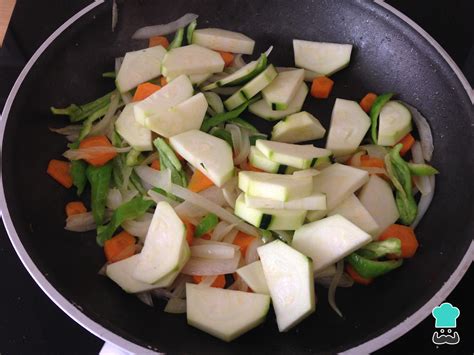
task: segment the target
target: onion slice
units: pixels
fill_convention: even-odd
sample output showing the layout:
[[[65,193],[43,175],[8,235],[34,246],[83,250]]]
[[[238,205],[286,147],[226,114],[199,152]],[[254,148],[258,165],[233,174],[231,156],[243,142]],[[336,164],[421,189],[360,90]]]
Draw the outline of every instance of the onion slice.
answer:
[[[182,273],[188,275],[198,275],[207,276],[225,274],[232,273],[236,271],[238,267],[239,262],[241,255],[240,251],[236,251],[233,258],[229,259],[214,259],[194,258],[194,257],[189,260],[182,270]]]
[[[187,13],[178,19],[169,23],[165,24],[150,26],[143,27],[139,29],[132,35],[132,39],[146,39],[150,38],[154,36],[163,36],[172,33],[176,32],[178,29],[183,28],[189,24],[193,21],[198,18],[198,15],[190,13]]]
[[[343,274],[344,262],[345,261],[341,260],[336,263],[336,272],[333,278],[329,287],[328,294],[328,301],[332,309],[342,318],[343,318],[343,316],[341,312],[337,306],[335,298],[336,290],[342,275]]]
[[[87,212],[83,213],[70,216],[66,220],[66,224],[65,229],[70,231],[79,232],[84,232],[94,230],[97,228],[92,212]],[[106,222],[110,219],[111,214],[108,209],[106,212]]]
[[[244,60],[242,56],[242,54],[238,54],[236,55],[235,55],[234,59],[231,65],[231,66],[239,69],[243,67],[247,64]]]
[[[209,244],[205,245],[194,245],[190,247],[192,257],[210,259],[232,259],[235,254],[235,249],[227,246],[215,244]]]
[[[186,313],[186,302],[184,299],[178,298],[170,298],[166,305],[164,309],[164,312],[168,313],[177,314],[181,314]]]
[[[122,223],[122,228],[132,235],[138,237],[142,241],[144,241],[147,235],[148,231],[153,215],[154,214],[149,213],[145,213],[144,215],[136,219],[131,220],[127,220]]]
[[[169,191],[171,184],[171,174],[170,170],[166,169],[161,171],[156,170],[148,166],[136,166],[134,169],[137,174],[143,182],[145,182],[147,187],[159,187],[166,191]]]
[[[422,195],[426,195],[431,193],[431,184],[428,176],[413,176],[414,181],[415,185],[421,193]],[[425,162],[423,156],[421,144],[417,140],[413,145],[411,149],[412,157],[414,163],[419,164],[424,164]]]
[[[261,238],[255,238],[255,240],[251,242],[246,251],[245,256],[245,263],[248,264],[252,263],[259,260],[259,256],[256,249],[264,244]]]
[[[74,160],[87,159],[91,158],[98,154],[109,153],[114,153],[112,152],[121,153],[125,153],[130,151],[131,147],[118,148],[111,146],[104,146],[100,147],[93,147],[74,149],[70,149],[63,153],[64,157],[70,160]]]
[[[414,122],[417,128],[420,137],[421,145],[423,156],[426,161],[430,161],[434,150],[433,138],[432,134],[431,129],[427,120],[416,108],[404,102],[403,103],[410,111]]]
[[[415,229],[427,211],[431,203],[434,196],[435,188],[435,176],[434,175],[430,176],[429,175],[429,180],[431,187],[431,192],[425,195],[422,195],[419,201],[418,206],[418,212],[417,216],[415,220],[412,224],[411,226],[414,230]]]
[[[145,304],[151,307],[154,307],[152,296],[151,292],[147,291],[145,292],[137,293],[136,295],[138,299],[144,303]]]

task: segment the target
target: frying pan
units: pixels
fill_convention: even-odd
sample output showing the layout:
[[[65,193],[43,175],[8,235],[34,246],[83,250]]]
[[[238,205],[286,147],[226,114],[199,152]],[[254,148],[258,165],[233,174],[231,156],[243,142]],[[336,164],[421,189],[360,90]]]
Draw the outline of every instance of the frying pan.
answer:
[[[404,334],[429,314],[432,308],[442,302],[464,274],[473,259],[473,205],[474,155],[472,145],[474,118],[473,93],[458,68],[437,43],[411,21],[382,2],[333,0],[329,1],[250,0],[230,1],[144,1],[125,1],[120,8],[119,25],[113,34],[110,30],[110,3],[95,2],[66,22],[41,46],[28,63],[15,84],[5,106],[0,131],[2,139],[0,206],[10,239],[25,266],[39,285],[57,305],[84,327],[101,338],[133,352],[159,351],[174,353],[192,352],[215,353],[271,352],[276,354],[354,352],[364,353],[378,349]],[[416,257],[407,261],[403,267],[379,279],[369,287],[356,287],[338,290],[337,300],[345,319],[340,318],[328,307],[326,289],[317,287],[318,311],[288,333],[279,334],[272,313],[266,323],[228,345],[187,325],[185,317],[162,313],[164,303],[157,301],[155,308],[150,308],[123,292],[109,280],[96,274],[105,261],[102,250],[97,247],[93,233],[74,234],[63,230],[63,205],[75,198],[73,192],[60,187],[44,173],[49,159],[60,156],[65,147],[63,139],[47,129],[64,121],[50,115],[49,107],[89,101],[113,88],[113,83],[100,77],[100,73],[112,70],[114,59],[127,51],[143,48],[147,43],[129,39],[136,29],[148,24],[165,23],[187,12],[199,13],[199,27],[219,27],[246,33],[257,41],[256,54],[274,44],[271,61],[280,66],[293,66],[291,42],[293,38],[355,44],[350,67],[332,76],[336,84],[330,99],[317,101],[308,97],[304,108],[315,114],[328,128],[330,113],[336,97],[358,100],[367,92],[396,92],[399,98],[418,108],[429,120],[434,136],[435,153],[432,162],[442,173],[437,178],[436,194],[430,209],[417,229],[420,247]],[[270,124],[249,115],[249,120],[263,130],[269,130]]]

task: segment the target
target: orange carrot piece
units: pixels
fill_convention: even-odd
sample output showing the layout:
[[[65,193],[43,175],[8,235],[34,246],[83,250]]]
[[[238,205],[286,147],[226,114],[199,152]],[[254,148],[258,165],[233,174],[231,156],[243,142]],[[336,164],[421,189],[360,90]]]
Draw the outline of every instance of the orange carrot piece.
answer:
[[[365,278],[363,277],[355,271],[351,265],[347,264],[346,267],[346,271],[348,274],[354,281],[356,283],[364,285],[369,285],[373,280],[373,278]]]
[[[152,162],[150,167],[156,170],[161,170],[160,162],[159,159],[154,159],[156,160],[152,160],[154,161]]]
[[[222,51],[218,51],[224,61],[226,67],[230,66],[233,63],[234,59],[234,55],[231,53]]]
[[[184,225],[185,223],[186,231],[186,240],[189,246],[191,246],[193,242],[194,239],[195,227],[193,224],[186,220],[183,220]]]
[[[243,256],[245,256],[245,254],[249,246],[255,239],[255,237],[246,234],[242,232],[238,232],[233,242],[233,244],[238,245]]]
[[[113,263],[125,259],[134,255],[135,253],[135,247],[136,239],[132,235],[125,231],[123,231],[112,238],[104,242],[104,252],[108,262]]]
[[[362,157],[361,155],[360,162],[362,167],[373,167],[384,168],[384,161],[381,159],[373,157],[369,157],[368,155],[363,155]]]
[[[224,288],[225,286],[226,281],[225,279],[225,275],[218,275],[214,282],[212,283],[211,287],[218,288]],[[201,283],[203,278],[203,276],[195,275],[193,277],[193,282],[197,284]]]
[[[204,190],[214,185],[212,181],[198,169],[196,169],[191,178],[188,187],[189,190],[196,193]]]
[[[147,83],[139,84],[137,88],[133,97],[133,102],[135,102],[140,101],[145,99],[157,91],[161,89],[161,86],[146,82]]]
[[[314,78],[312,83],[311,90],[311,95],[316,98],[320,98],[323,99],[328,98],[332,90],[334,83],[334,81],[324,76],[320,76],[322,77],[318,77]]]
[[[78,201],[74,201],[67,203],[65,209],[67,217],[69,217],[73,215],[79,214],[87,212],[87,209],[83,203],[84,202]]]
[[[403,145],[400,151],[400,155],[403,156],[409,151],[415,142],[415,138],[409,133],[407,135],[400,140],[397,144],[400,143]]]
[[[163,76],[161,76],[160,79],[160,83],[161,87],[164,87],[168,83],[165,77]]]
[[[397,224],[392,224],[379,236],[378,240],[385,240],[389,238],[398,238],[401,242],[401,256],[389,255],[389,258],[400,258],[398,257],[406,258],[410,258],[414,256],[416,252],[419,245],[418,241],[412,228],[411,227]]]
[[[102,147],[113,147],[109,140],[106,136],[92,136],[88,137],[81,141],[79,148]],[[97,153],[92,157],[85,159],[88,163],[94,166],[101,166],[105,164],[109,161],[117,156],[117,152],[107,152],[105,153]]]
[[[198,238],[202,239],[209,240],[211,239],[211,234],[207,233],[205,234]]]
[[[371,109],[373,104],[377,98],[377,95],[373,93],[368,93],[362,98],[359,104],[364,111],[368,113]]]
[[[59,183],[65,187],[70,188],[73,183],[72,178],[70,172],[70,164],[69,162],[53,159],[49,163],[47,169],[47,173],[52,177]]]
[[[258,172],[262,172],[264,171],[254,166],[248,162],[247,165],[247,170],[250,171]]]
[[[168,48],[169,44],[169,42],[167,38],[163,36],[154,36],[150,38],[149,39],[149,47],[152,47],[160,45],[164,47],[165,49]]]

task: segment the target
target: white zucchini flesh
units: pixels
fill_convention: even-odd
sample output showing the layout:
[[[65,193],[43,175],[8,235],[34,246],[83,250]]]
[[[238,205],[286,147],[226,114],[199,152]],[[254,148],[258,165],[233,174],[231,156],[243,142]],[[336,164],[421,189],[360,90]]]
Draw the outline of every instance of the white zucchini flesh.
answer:
[[[287,71],[278,74],[272,82],[267,87],[262,90],[262,95],[271,109],[275,110],[287,110],[288,105],[295,96],[298,89],[303,81],[304,75],[304,69],[295,69],[297,70]]]
[[[256,261],[250,264],[249,264],[237,269],[237,273],[252,290],[256,293],[269,295],[270,294],[263,270],[261,261]]]
[[[379,227],[377,223],[360,201],[353,193],[351,195],[334,208],[327,214],[330,216],[337,214],[344,217],[366,232],[370,234],[372,237],[376,237],[379,232]]]
[[[219,87],[226,86],[231,83],[242,78],[246,77],[250,74],[257,68],[258,62],[257,60],[250,62],[235,72],[223,78],[203,87],[202,90],[205,91],[214,89]]]
[[[158,282],[165,277],[172,273],[179,272],[182,264],[183,249],[190,250],[185,238],[186,233],[184,224],[177,215],[172,207],[166,202],[159,202],[156,208],[148,231],[147,236],[136,267],[132,275],[136,280],[151,284]]]
[[[159,76],[161,73],[161,67],[162,61],[166,53],[166,49],[160,45],[136,51],[126,53],[116,79],[116,86],[121,93],[127,92],[141,84]]]
[[[366,171],[337,163],[326,168],[319,174],[312,179],[314,183],[313,188],[313,192],[320,192],[326,194],[326,201],[328,210],[335,208],[340,203],[364,185],[369,180],[369,176]]]
[[[280,201],[288,201],[294,199],[306,197],[312,194],[313,186],[313,178],[309,176],[299,176],[275,174],[260,172],[244,171],[240,171],[238,177],[238,184],[239,188],[250,196],[273,199]]]
[[[329,150],[315,147],[311,144],[305,145],[301,145],[279,142],[258,139],[256,142],[256,147],[269,159],[278,163],[301,169],[306,169],[316,165],[318,158],[323,158],[330,157],[333,153]]]
[[[251,146],[249,156],[249,161],[253,166],[266,172],[284,174],[287,169],[287,165],[282,165],[269,159],[254,146]]]
[[[304,81],[311,82],[317,77],[324,76],[321,74],[310,70],[304,69]],[[284,72],[286,71],[298,69],[299,68],[291,67],[276,67],[277,72]]]
[[[106,270],[106,275],[112,280],[120,286],[125,292],[130,293],[137,293],[147,291],[152,289],[157,288],[157,286],[139,281],[132,277],[132,275],[138,263],[139,258],[139,254],[130,257],[114,263],[107,265]]]
[[[202,74],[193,74],[187,75],[190,81],[193,85],[199,85],[205,81],[213,75],[213,73],[204,73]],[[170,76],[166,77],[167,83],[169,83],[175,79],[177,77],[168,77]]]
[[[270,297],[267,295],[238,291],[209,287],[187,283],[186,286],[186,299],[187,321],[189,325],[193,326],[218,338],[228,342],[263,323],[270,307]]]
[[[219,53],[204,47],[194,44],[171,49],[165,56],[162,63],[162,74],[167,77],[176,77],[183,74],[189,75],[194,74],[201,74],[222,72],[224,68],[224,62]]]
[[[191,130],[171,137],[169,141],[172,148],[194,167],[198,169],[212,181],[216,185],[220,187],[233,177],[234,169],[234,165],[231,147],[223,140],[201,131],[197,130]]]
[[[399,213],[391,187],[385,180],[375,175],[371,175],[370,179],[362,188],[358,196],[360,201],[378,224],[379,228],[374,234],[376,238],[390,225],[396,222],[399,217]]]
[[[320,174],[320,171],[316,169],[310,168],[309,169],[301,170],[297,170],[292,173],[293,175],[298,176],[315,176]]]
[[[206,28],[204,29],[196,29],[193,34],[192,43],[215,50],[234,53],[248,54],[252,54],[255,46],[255,41],[241,33],[221,29],[215,28]]]
[[[288,116],[273,127],[271,136],[271,140],[280,142],[291,143],[296,143],[319,139],[324,137],[326,130],[322,125],[318,119],[311,114],[305,111],[303,111]]]
[[[295,66],[303,68],[328,76],[346,67],[349,63],[352,49],[352,45],[348,44],[341,44],[321,42],[316,42],[294,39],[293,43]]]
[[[309,222],[313,222],[319,220],[327,216],[328,211],[326,210],[315,210],[313,211],[308,211],[306,218]]]
[[[254,78],[249,82],[244,85],[240,90],[236,92],[226,100],[224,102],[226,109],[230,111],[244,103],[249,100],[261,91],[271,83],[277,75],[277,73],[273,65],[269,65],[266,69]]]
[[[294,97],[292,101],[288,104],[288,108],[285,110],[272,110],[268,105],[264,99],[258,101],[249,106],[249,111],[259,117],[271,121],[278,120],[283,118],[291,114],[301,111],[305,100],[308,93],[308,88],[306,84],[302,83]]]
[[[248,207],[257,208],[283,209],[294,210],[326,210],[326,195],[321,193],[317,192],[306,197],[290,200],[285,202],[272,199],[256,197],[245,194],[245,202]]]
[[[306,256],[281,241],[277,240],[259,247],[257,250],[261,260],[263,269],[276,315],[278,327],[280,332],[285,332],[300,322],[305,318],[315,311],[316,305],[314,286],[314,278],[312,261]]]
[[[315,272],[322,270],[328,266],[337,262],[361,247],[366,244],[372,241],[372,237],[347,219],[339,215],[335,215],[307,224],[296,230],[291,244],[295,249],[312,258]]]
[[[326,148],[331,150],[335,156],[342,156],[350,154],[356,151],[367,132],[371,124],[369,116],[365,113],[357,102],[338,98],[335,102],[332,112],[330,126],[327,139]]]
[[[134,112],[135,118],[139,124],[144,125],[146,118],[159,114],[180,103],[192,97],[194,90],[192,84],[186,75],[181,75],[168,84],[145,99],[136,103],[134,106]]]
[[[379,124],[377,144],[384,146],[394,146],[406,135],[412,130],[411,115],[410,111],[402,104],[396,101],[388,101],[382,108],[379,115]]]
[[[134,149],[140,151],[152,151],[152,137],[150,129],[143,126],[136,121],[134,113],[134,107],[135,103],[130,103],[125,106],[117,119],[115,123],[115,129],[126,142]]]
[[[205,97],[201,92],[184,101],[177,105],[150,117],[145,117],[144,125],[152,131],[168,138],[175,135],[191,130],[195,130],[200,128],[208,107],[208,103]]]
[[[273,209],[260,209],[248,207],[245,203],[244,193],[242,194],[236,199],[234,214],[258,228],[270,230],[294,230],[300,227],[304,222],[306,214],[306,210]]]

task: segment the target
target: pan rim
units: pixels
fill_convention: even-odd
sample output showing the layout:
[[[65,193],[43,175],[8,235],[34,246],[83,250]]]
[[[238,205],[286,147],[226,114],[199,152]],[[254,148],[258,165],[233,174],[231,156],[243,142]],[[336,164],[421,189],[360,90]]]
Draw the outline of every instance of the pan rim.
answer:
[[[105,341],[109,342],[126,351],[134,353],[155,353],[150,348],[146,348],[124,338],[109,330],[83,313],[73,302],[67,299],[48,281],[35,264],[24,247],[16,231],[7,206],[2,177],[0,181],[0,214],[11,242],[16,252],[23,264],[37,284],[54,303],[70,317],[90,332]],[[443,301],[457,285],[474,259],[474,242],[471,243],[466,253],[456,269],[442,287],[421,307],[403,321],[386,332],[342,353],[344,354],[357,353],[368,353],[373,352],[394,341],[408,332],[424,319],[430,315],[431,309]],[[46,39],[29,60],[18,77],[6,101],[0,121],[0,140],[3,144],[4,133],[10,110],[19,89],[30,70],[42,54],[57,37],[80,18],[105,2],[105,0],[96,0],[70,18]],[[386,3],[382,0],[373,0],[379,5],[397,16],[418,33],[433,46],[454,72],[460,81],[470,99],[474,104],[474,92],[461,70],[445,50],[427,33],[418,25],[405,15]]]

